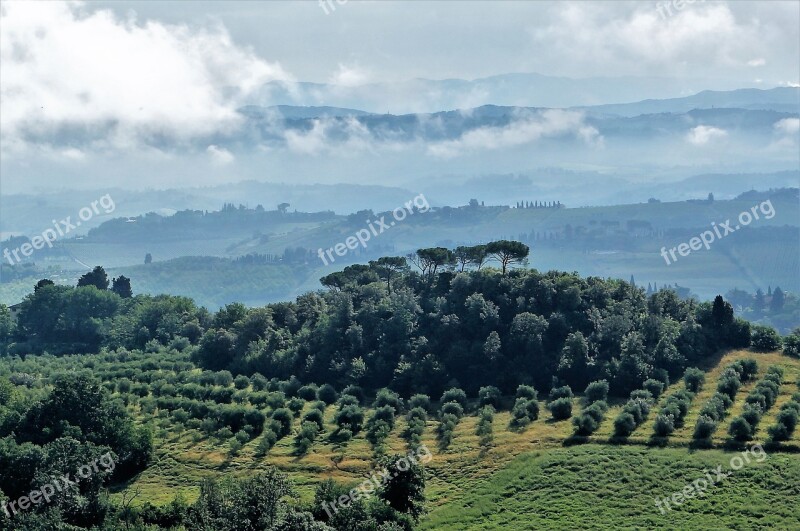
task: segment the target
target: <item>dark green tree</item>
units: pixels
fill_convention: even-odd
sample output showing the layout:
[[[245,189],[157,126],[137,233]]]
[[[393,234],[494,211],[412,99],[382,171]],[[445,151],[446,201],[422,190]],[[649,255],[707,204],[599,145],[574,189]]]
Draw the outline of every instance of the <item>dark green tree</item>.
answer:
[[[85,274],[78,279],[77,287],[93,286],[100,290],[107,290],[109,286],[109,280],[107,274],[102,266],[96,266],[92,271]]]

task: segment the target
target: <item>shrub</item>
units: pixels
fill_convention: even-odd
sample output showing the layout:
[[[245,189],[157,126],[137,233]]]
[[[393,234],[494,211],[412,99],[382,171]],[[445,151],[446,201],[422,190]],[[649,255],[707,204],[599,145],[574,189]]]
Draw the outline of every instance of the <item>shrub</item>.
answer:
[[[650,391],[642,389],[643,390],[635,390],[630,393],[630,398],[634,400],[641,400],[649,402],[653,399],[653,395]]]
[[[755,428],[760,421],[762,414],[762,408],[748,404],[744,408],[741,417],[745,419],[751,427]]]
[[[564,420],[570,418],[572,415],[572,398],[563,397],[562,398],[558,398],[552,401],[548,406],[548,407],[554,420]]]
[[[751,439],[753,434],[753,427],[741,416],[733,419],[729,429],[729,433],[736,441],[746,441]]]
[[[254,373],[250,378],[251,385],[252,385],[254,390],[258,391],[262,391],[266,389],[268,384],[267,380],[264,376],[259,373]]]
[[[559,399],[566,398],[572,399],[574,395],[572,391],[569,386],[564,386],[560,387],[551,389],[549,396],[549,399],[551,402]]]
[[[510,427],[518,429],[528,425],[530,423],[530,419],[528,415],[527,404],[531,401],[523,397],[521,397],[516,399],[514,406],[512,407],[511,414]]]
[[[751,330],[751,348],[758,352],[767,352],[781,349],[782,342],[780,337],[774,328],[762,325],[752,325]]]
[[[526,385],[519,385],[516,391],[516,398],[525,398],[529,400],[538,400],[538,393],[534,387]]]
[[[297,394],[298,397],[306,401],[313,401],[317,399],[317,389],[315,385],[311,384],[309,385],[305,385],[299,388]]]
[[[658,380],[652,379],[647,379],[643,384],[643,388],[651,393],[654,398],[660,397],[664,389],[664,383]]]
[[[573,418],[573,423],[576,428],[576,433],[579,435],[589,435],[597,430],[607,409],[607,405],[605,401],[596,401],[582,411],[579,416]]]
[[[443,404],[441,408],[441,415],[452,415],[459,419],[464,415],[464,410],[461,404],[455,401],[451,401]]]
[[[243,375],[238,375],[234,380],[234,384],[235,388],[240,390],[245,389],[250,386],[250,380],[247,376]]]
[[[584,403],[588,405],[598,401],[603,401],[607,400],[609,388],[609,383],[605,380],[598,380],[588,384],[585,391],[584,398]]]
[[[439,425],[437,428],[437,436],[439,443],[439,447],[442,449],[446,449],[452,442],[454,431],[459,419],[453,415],[449,414],[443,415]]]
[[[357,397],[349,394],[342,394],[339,398],[337,402],[339,408],[349,405],[353,405],[360,406],[360,402]]]
[[[663,437],[670,435],[675,429],[675,425],[673,416],[668,414],[659,414],[656,418],[654,425],[654,431],[656,435]]]
[[[637,426],[637,424],[632,414],[626,411],[622,411],[617,417],[614,422],[614,432],[617,437],[627,437],[634,431]]]
[[[740,375],[742,382],[747,382],[753,380],[756,376],[758,372],[758,365],[756,360],[751,358],[747,358],[736,362],[740,365],[741,369]]]
[[[693,436],[695,440],[709,440],[717,428],[717,424],[714,419],[706,415],[700,415],[696,424]]]
[[[304,400],[295,397],[289,400],[287,404],[288,409],[290,409],[297,417],[304,407],[305,403]]]
[[[260,440],[256,449],[256,455],[261,456],[266,455],[272,448],[276,443],[279,437],[271,430],[265,430]]]
[[[490,405],[496,407],[500,405],[501,394],[499,389],[494,386],[487,386],[485,387],[481,387],[478,394],[480,406],[485,406]]]
[[[684,377],[683,377],[685,386],[689,391],[696,393],[700,391],[705,381],[705,375],[703,371],[697,368],[692,367],[685,370]]]
[[[319,432],[317,424],[313,422],[302,422],[300,429],[297,434],[294,441],[294,445],[297,453],[301,455],[307,454],[316,439]]]
[[[314,408],[305,413],[303,417],[303,422],[311,422],[315,423],[318,427],[319,431],[324,431],[324,418],[322,413],[319,409]]]
[[[315,409],[319,411],[324,414],[325,411],[327,407],[326,403],[318,400],[318,401],[313,402],[311,405],[311,409]]]
[[[317,395],[318,399],[328,405],[335,403],[338,398],[338,394],[333,386],[329,384],[324,384],[318,388]]]
[[[354,385],[349,385],[342,391],[342,395],[349,395],[355,397],[358,401],[359,405],[365,402],[365,395],[363,390],[361,387]]]
[[[402,412],[403,402],[397,393],[386,388],[383,388],[378,391],[376,398],[373,404],[373,408],[380,408],[386,406],[391,406],[396,414]]]
[[[440,402],[443,404],[450,402],[456,402],[460,404],[465,410],[467,406],[467,400],[466,393],[462,390],[458,388],[451,388],[443,393]]]
[[[786,355],[791,357],[800,358],[800,328],[795,328],[790,335],[786,336],[783,340],[783,347],[782,352]]]
[[[293,413],[289,409],[283,408],[279,408],[273,412],[271,418],[278,423],[276,434],[278,438],[282,438],[286,436],[290,433],[294,417]]]
[[[363,410],[357,405],[352,404],[341,407],[334,417],[334,422],[340,429],[347,429],[354,434],[360,432],[363,426],[364,417]]]
[[[427,412],[431,412],[431,401],[429,396],[424,394],[415,394],[409,399],[408,404],[409,409],[420,408]]]
[[[726,395],[733,400],[741,385],[741,382],[737,374],[724,374],[719,381],[717,388],[718,392]]]

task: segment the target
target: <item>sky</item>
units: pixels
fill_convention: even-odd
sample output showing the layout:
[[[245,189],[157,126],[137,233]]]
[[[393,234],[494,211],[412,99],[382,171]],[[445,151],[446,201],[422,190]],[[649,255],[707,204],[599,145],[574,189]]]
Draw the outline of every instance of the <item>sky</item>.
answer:
[[[208,141],[198,151],[193,141],[230,133],[242,125],[237,110],[270,82],[312,81],[346,88],[371,83],[393,83],[414,78],[471,79],[513,72],[534,72],[551,76],[584,77],[653,76],[724,81],[735,86],[796,86],[800,80],[800,2],[685,2],[680,9],[671,2],[654,2],[356,1],[187,2],[153,0],[101,2],[0,2],[0,153],[6,189],[20,190],[36,172],[65,170],[74,175],[93,164],[94,173],[130,162],[135,155],[155,167],[181,157],[178,148],[186,148],[202,163],[221,169],[232,163],[234,154]]]

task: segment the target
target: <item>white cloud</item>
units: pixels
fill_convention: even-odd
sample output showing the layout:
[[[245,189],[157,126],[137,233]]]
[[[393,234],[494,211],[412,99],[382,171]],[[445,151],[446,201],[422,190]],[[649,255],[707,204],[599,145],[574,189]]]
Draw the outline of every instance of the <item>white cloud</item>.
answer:
[[[64,158],[75,161],[81,161],[86,158],[86,154],[82,151],[78,149],[74,148],[68,148],[61,151],[60,153]]]
[[[349,66],[339,63],[337,71],[329,78],[329,83],[340,86],[351,87],[362,85],[368,82],[370,78],[368,72],[357,66]]]
[[[66,135],[105,147],[124,147],[186,141],[198,137],[230,131],[241,120],[235,110],[242,98],[269,80],[289,79],[289,75],[277,64],[267,63],[249,50],[236,45],[223,27],[194,28],[184,25],[170,25],[155,21],[120,20],[109,11],[89,11],[79,2],[8,2],[0,10],[0,93],[3,107],[0,116],[6,146],[18,147],[27,143],[56,144]]]
[[[698,146],[705,145],[714,140],[727,137],[728,133],[723,129],[711,126],[700,125],[690,130],[686,137],[687,141]]]
[[[432,144],[428,149],[429,154],[439,157],[449,158],[457,156],[466,151],[485,150],[494,150],[515,147],[535,142],[541,138],[574,135],[590,145],[601,145],[603,140],[596,128],[585,123],[583,114],[579,112],[559,110],[547,110],[531,115],[523,115],[504,127],[482,127],[468,131],[457,139]]]
[[[775,123],[774,127],[777,132],[787,135],[792,135],[800,133],[800,118],[785,118]]]
[[[206,150],[210,156],[214,164],[219,165],[225,165],[230,163],[234,161],[235,159],[234,155],[228,150],[224,148],[219,147],[216,145],[209,145]]]
[[[753,67],[764,66],[766,63],[765,59],[761,58],[756,58],[758,59],[753,59],[747,62],[747,66]]]

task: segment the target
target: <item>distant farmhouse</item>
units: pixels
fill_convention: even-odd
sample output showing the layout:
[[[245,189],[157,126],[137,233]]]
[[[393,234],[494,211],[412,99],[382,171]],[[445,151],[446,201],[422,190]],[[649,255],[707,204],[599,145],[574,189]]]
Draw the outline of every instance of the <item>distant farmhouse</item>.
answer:
[[[18,315],[22,307],[22,303],[18,303],[20,304],[13,305],[9,307],[9,309],[11,313],[11,317],[14,322],[18,321],[17,320]]]

